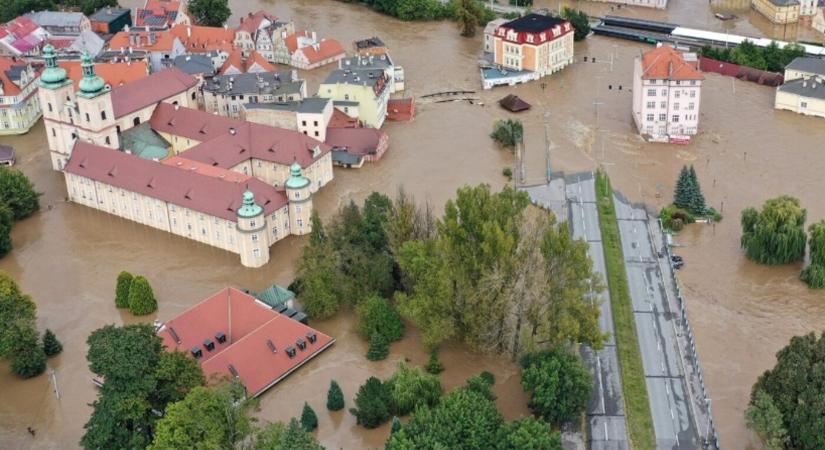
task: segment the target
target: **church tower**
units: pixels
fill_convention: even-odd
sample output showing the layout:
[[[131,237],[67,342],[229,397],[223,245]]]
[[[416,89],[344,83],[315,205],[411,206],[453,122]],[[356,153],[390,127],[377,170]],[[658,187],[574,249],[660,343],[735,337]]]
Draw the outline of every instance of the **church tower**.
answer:
[[[62,170],[69,156],[76,135],[73,130],[71,105],[73,94],[72,82],[68,79],[66,70],[58,66],[52,44],[47,44],[43,49],[42,53],[45,60],[45,68],[40,77],[38,94],[46,129],[48,143],[54,170]]]
[[[79,89],[76,94],[75,116],[75,123],[78,129],[78,137],[88,142],[107,147],[117,149],[119,145],[119,140],[116,128],[111,96],[111,89],[95,71],[95,64],[91,56],[84,52],[81,57],[82,78],[79,83]]]
[[[243,204],[236,212],[238,218],[237,225],[239,248],[242,266],[255,268],[260,267],[268,263],[269,259],[269,246],[268,235],[266,232],[266,219],[264,216],[262,207],[255,203],[254,194],[248,190],[243,193]]]
[[[312,194],[310,190],[311,182],[307,177],[303,176],[301,167],[296,161],[290,168],[290,178],[286,181],[285,186],[289,204],[288,208],[291,234],[300,235],[308,234],[311,230],[310,218],[313,206],[312,203]]]

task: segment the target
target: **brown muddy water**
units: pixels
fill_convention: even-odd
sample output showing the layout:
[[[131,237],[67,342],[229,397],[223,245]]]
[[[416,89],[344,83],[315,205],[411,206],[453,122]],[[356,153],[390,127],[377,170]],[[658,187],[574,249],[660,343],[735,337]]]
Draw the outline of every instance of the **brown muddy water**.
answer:
[[[693,226],[678,236],[687,264],[680,274],[723,447],[733,449],[758,448],[742,420],[750,389],[758,374],[773,365],[775,352],[793,335],[825,329],[825,294],[807,290],[797,279],[800,267],[764,268],[747,262],[739,249],[738,211],[784,192],[799,197],[808,209],[810,223],[825,217],[821,173],[825,165],[825,121],[773,110],[773,89],[707,74],[702,104],[701,135],[688,146],[646,145],[635,135],[630,117],[632,58],[647,46],[598,36],[576,46],[577,62],[586,54],[615,64],[578,63],[542,83],[477,92],[475,102],[420,104],[415,122],[387,124],[391,149],[380,163],[357,170],[336,170],[335,179],[315,200],[324,218],[349,199],[359,201],[374,190],[392,194],[402,185],[419,198],[440,207],[461,185],[487,182],[498,188],[505,183],[500,170],[513,162],[511,155],[496,149],[487,136],[493,120],[511,116],[493,105],[498,98],[514,92],[533,104],[532,110],[519,116],[525,122],[527,182],[541,182],[545,172],[545,126],[549,134],[553,170],[571,172],[604,167],[624,194],[657,207],[669,201],[674,179],[683,164],[695,164],[710,204],[720,209],[727,218],[715,226]],[[54,329],[66,350],[49,364],[56,372],[61,398],[56,400],[48,375],[25,381],[10,376],[7,363],[0,363],[0,449],[75,449],[95,396],[85,358],[85,339],[92,330],[109,323],[131,323],[136,319],[113,308],[115,276],[123,269],[149,277],[161,305],[156,317],[166,320],[226,284],[257,289],[274,282],[289,283],[304,239],[290,238],[273,246],[271,263],[260,270],[242,268],[236,256],[62,201],[66,194],[61,174],[51,172],[42,125],[23,137],[0,137],[0,142],[16,146],[21,168],[43,193],[43,210],[13,229],[15,250],[0,263],[37,302],[40,327]],[[394,59],[406,69],[408,94],[419,95],[452,89],[480,89],[477,61],[481,48],[480,39],[462,39],[451,23],[402,23],[357,6],[326,0],[244,2],[231,1],[235,17],[262,8],[348,44],[354,39],[379,34],[390,46]],[[339,339],[332,348],[261,397],[261,420],[284,420],[298,414],[305,400],[320,414],[319,438],[327,447],[354,449],[382,446],[388,432],[385,427],[370,431],[357,427],[348,412],[326,414],[324,398],[330,378],[338,379],[350,403],[358,387],[369,375],[388,376],[401,358],[420,365],[426,360],[415,329],[393,347],[390,359],[375,364],[364,359],[366,344],[355,335],[353,317],[346,312],[331,320],[312,324]],[[668,12],[623,8],[618,12],[603,4],[565,2],[593,13],[620,13],[745,34],[781,36],[791,28],[773,27],[738,1],[714,2],[710,8],[701,0],[671,0]],[[504,359],[471,353],[455,344],[441,352],[447,371],[440,376],[446,389],[460,385],[468,375],[486,369],[496,373],[499,406],[509,420],[526,414],[526,398],[519,385],[517,367]],[[734,11],[740,18],[725,24],[711,16],[717,10]],[[327,69],[305,73],[313,92]],[[557,7],[557,2],[536,1],[537,6]],[[36,439],[27,435],[26,426],[37,429]],[[792,28],[804,38],[812,40],[803,28]],[[124,3],[134,8],[139,0]]]

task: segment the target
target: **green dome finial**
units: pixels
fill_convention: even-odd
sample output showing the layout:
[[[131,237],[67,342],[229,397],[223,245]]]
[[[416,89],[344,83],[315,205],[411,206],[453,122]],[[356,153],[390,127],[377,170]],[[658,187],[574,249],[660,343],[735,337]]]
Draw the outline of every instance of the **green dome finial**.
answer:
[[[290,177],[285,184],[285,187],[289,189],[300,189],[305,187],[310,184],[310,180],[302,175],[302,169],[300,165],[295,161],[290,167]]]
[[[88,97],[92,97],[102,92],[105,86],[104,80],[95,73],[94,63],[91,57],[87,52],[83,52],[81,59],[81,64],[83,76],[79,84],[81,93]]]
[[[47,44],[43,49],[43,54],[45,61],[46,68],[41,75],[40,81],[40,85],[47,88],[57,87],[63,84],[67,81],[67,77],[66,70],[58,66],[55,53],[54,52],[54,48],[51,44]]]
[[[243,193],[243,202],[242,206],[238,209],[237,214],[239,217],[246,218],[250,218],[255,217],[262,213],[263,209],[255,203],[254,194],[248,190]]]

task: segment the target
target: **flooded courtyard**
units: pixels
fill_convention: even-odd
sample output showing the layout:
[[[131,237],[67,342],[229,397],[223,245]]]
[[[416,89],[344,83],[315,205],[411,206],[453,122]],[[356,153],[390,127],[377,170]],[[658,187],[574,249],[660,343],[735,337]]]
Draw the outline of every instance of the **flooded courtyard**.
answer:
[[[552,170],[572,172],[603,167],[626,196],[657,208],[670,201],[674,178],[683,164],[695,164],[708,202],[726,217],[716,226],[693,225],[677,237],[686,261],[681,277],[722,445],[727,449],[758,448],[742,419],[752,384],[760,373],[773,365],[775,353],[792,335],[825,329],[825,293],[808,290],[797,278],[801,266],[763,267],[747,262],[739,248],[739,211],[785,192],[801,199],[811,223],[824,218],[825,121],[773,110],[774,89],[710,74],[705,79],[699,136],[687,147],[644,143],[635,135],[630,115],[632,60],[648,46],[598,36],[576,45],[576,63],[559,74],[529,85],[481,91],[476,63],[481,50],[481,38],[463,39],[452,23],[402,23],[354,5],[328,0],[291,0],[251,2],[230,1],[235,17],[260,8],[297,21],[297,25],[349,43],[356,39],[378,34],[390,47],[394,60],[405,67],[408,96],[458,89],[477,90],[474,102],[420,104],[414,123],[389,123],[390,150],[380,163],[357,170],[335,170],[335,179],[316,198],[316,206],[326,219],[344,202],[361,200],[374,190],[392,195],[400,186],[439,208],[461,185],[482,183],[503,186],[502,168],[514,164],[511,154],[497,149],[488,136],[493,120],[512,116],[494,105],[498,98],[513,92],[533,104],[533,109],[519,116],[525,125],[527,182],[543,181],[548,146]],[[148,277],[161,306],[157,314],[140,320],[168,319],[225,285],[259,289],[272,283],[289,284],[304,239],[292,237],[273,245],[271,262],[263,269],[243,269],[237,256],[66,202],[62,175],[51,171],[42,124],[24,136],[0,138],[17,149],[19,166],[43,193],[41,212],[14,227],[15,250],[0,261],[0,269],[10,273],[37,302],[40,329],[52,328],[63,342],[65,351],[49,363],[54,370],[61,397],[56,399],[48,375],[24,381],[10,375],[7,362],[0,363],[0,446],[5,449],[76,448],[95,396],[85,358],[87,334],[108,323],[129,323],[135,319],[113,307],[115,277],[121,269]],[[298,414],[305,399],[320,413],[319,441],[331,447],[351,449],[381,447],[389,429],[363,430],[347,412],[328,414],[323,406],[329,379],[336,378],[350,403],[359,385],[370,375],[387,377],[401,358],[420,364],[427,360],[414,329],[392,347],[390,359],[376,363],[365,360],[366,343],[356,336],[353,317],[348,313],[312,325],[339,339],[332,348],[261,397],[261,420],[285,420]],[[702,28],[776,37],[798,33],[801,39],[822,41],[801,27],[773,27],[739,1],[671,0],[668,11],[628,10],[611,11],[608,4],[564,2],[596,14],[630,14]],[[461,346],[449,345],[440,355],[448,370],[440,376],[446,389],[453,388],[481,369],[496,373],[499,407],[509,420],[527,414],[525,395],[520,388],[517,366],[504,359],[470,353]],[[328,70],[323,68],[304,74],[309,81],[308,92],[314,92]],[[739,19],[723,23],[712,17],[716,10],[735,11]],[[556,1],[536,1],[536,6],[558,7]],[[582,56],[595,56],[598,63],[582,63]],[[38,430],[34,439],[25,431],[28,425]],[[140,0],[129,0],[123,6],[136,7]]]

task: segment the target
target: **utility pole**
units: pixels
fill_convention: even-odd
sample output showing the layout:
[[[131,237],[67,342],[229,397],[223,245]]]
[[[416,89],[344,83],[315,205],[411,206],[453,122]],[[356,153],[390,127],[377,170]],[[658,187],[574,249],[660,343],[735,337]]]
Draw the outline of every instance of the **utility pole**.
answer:
[[[59,401],[60,398],[60,393],[59,388],[57,383],[56,372],[54,369],[51,369],[50,373],[53,384],[53,389],[56,396]]]
[[[546,160],[546,175],[547,183],[549,184],[551,180],[551,164],[550,160],[551,156],[551,148],[549,128],[549,121],[551,113],[549,111],[544,113],[545,134],[546,154],[545,156]]]

